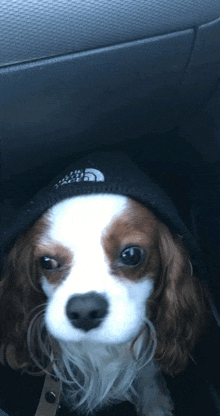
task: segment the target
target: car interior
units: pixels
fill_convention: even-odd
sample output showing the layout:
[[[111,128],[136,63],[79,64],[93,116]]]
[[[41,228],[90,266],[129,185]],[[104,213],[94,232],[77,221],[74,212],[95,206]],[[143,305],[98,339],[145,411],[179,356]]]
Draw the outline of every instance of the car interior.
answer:
[[[207,282],[211,294],[212,322],[211,328],[196,349],[196,364],[192,361],[183,373],[174,377],[164,375],[175,404],[175,416],[220,416],[220,188],[220,0],[0,0],[0,114],[2,211],[1,216],[2,233],[11,224],[19,209],[58,174],[75,160],[95,150],[121,150],[129,155],[134,162],[162,186],[171,197],[182,218],[201,246],[207,271]],[[34,416],[43,384],[35,377],[24,375],[24,384],[18,382],[17,373],[0,365],[0,416]],[[97,416],[134,416],[134,409],[127,403],[123,403],[98,413]],[[66,410],[66,415],[76,415]]]

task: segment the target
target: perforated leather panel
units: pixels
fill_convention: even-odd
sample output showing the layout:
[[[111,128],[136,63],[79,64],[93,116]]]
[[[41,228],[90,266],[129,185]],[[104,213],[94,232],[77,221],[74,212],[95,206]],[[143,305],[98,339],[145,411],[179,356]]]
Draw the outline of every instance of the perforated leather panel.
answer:
[[[0,26],[1,30],[0,55],[0,65],[5,65],[75,52],[144,38],[186,29],[209,22],[220,16],[220,0],[204,0],[24,0],[0,0]]]

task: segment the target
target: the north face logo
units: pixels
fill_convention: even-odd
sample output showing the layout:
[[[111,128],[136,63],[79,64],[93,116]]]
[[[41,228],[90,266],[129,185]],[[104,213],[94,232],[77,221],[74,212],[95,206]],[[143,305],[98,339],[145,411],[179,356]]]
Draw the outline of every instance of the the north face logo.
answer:
[[[71,183],[76,182],[104,182],[105,180],[104,175],[99,170],[91,168],[86,168],[88,169],[84,169],[76,170],[71,172],[58,182],[55,186],[56,189],[61,186]]]

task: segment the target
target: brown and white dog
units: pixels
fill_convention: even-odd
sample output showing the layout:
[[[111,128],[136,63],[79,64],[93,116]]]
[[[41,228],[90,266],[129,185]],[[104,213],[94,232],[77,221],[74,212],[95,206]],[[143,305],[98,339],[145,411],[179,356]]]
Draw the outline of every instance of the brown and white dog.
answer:
[[[173,416],[173,406],[167,390],[158,380],[161,368],[172,375],[183,370],[203,327],[206,308],[201,284],[193,274],[190,259],[178,236],[173,235],[169,229],[145,206],[125,196],[109,194],[94,194],[67,198],[56,204],[39,218],[25,234],[20,236],[7,256],[0,288],[1,338],[7,361],[11,366],[29,370],[35,365],[46,372],[49,364],[51,372],[61,380],[63,387],[63,399],[70,409],[77,409],[81,413],[87,413],[127,399],[136,404],[139,414],[143,416]]]

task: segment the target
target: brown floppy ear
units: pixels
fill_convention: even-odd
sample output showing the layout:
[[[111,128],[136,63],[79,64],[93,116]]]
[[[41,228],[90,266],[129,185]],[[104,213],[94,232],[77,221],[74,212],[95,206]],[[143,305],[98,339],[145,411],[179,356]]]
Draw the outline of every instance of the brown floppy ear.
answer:
[[[28,356],[27,349],[27,329],[29,324],[30,312],[33,308],[43,302],[42,294],[37,286],[36,269],[33,259],[33,243],[31,233],[25,235],[20,237],[5,258],[3,262],[3,268],[2,279],[0,283],[0,346],[6,351],[13,351],[13,358],[8,356],[8,363],[13,367],[12,362],[17,362],[17,367],[22,367]]]
[[[155,358],[160,364],[162,369],[170,374],[175,374],[183,370],[187,364],[191,352],[194,346],[207,324],[207,317],[208,315],[205,296],[205,291],[200,282],[193,274],[192,266],[187,252],[181,243],[178,237],[172,236],[169,230],[164,224],[160,223],[159,228],[159,246],[161,265],[160,275],[155,283],[155,289],[149,302],[149,310],[150,318],[156,330],[158,343]]]

